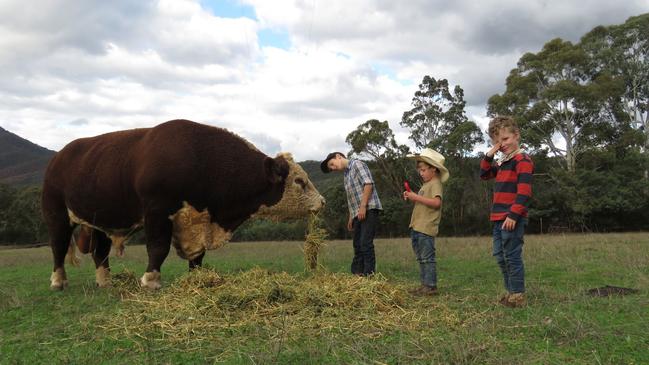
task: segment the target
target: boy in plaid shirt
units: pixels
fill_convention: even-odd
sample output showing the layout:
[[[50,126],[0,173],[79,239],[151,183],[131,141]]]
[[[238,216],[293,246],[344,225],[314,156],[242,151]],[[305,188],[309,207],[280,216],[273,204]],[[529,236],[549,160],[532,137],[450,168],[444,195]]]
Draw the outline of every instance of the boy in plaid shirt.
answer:
[[[355,159],[348,160],[341,152],[331,152],[320,165],[322,172],[344,171],[344,185],[347,197],[349,211],[348,224],[348,230],[353,231],[353,240],[354,256],[351,266],[351,272],[357,275],[366,276],[375,273],[375,251],[373,241],[378,223],[379,212],[382,208],[370,170],[363,161]]]

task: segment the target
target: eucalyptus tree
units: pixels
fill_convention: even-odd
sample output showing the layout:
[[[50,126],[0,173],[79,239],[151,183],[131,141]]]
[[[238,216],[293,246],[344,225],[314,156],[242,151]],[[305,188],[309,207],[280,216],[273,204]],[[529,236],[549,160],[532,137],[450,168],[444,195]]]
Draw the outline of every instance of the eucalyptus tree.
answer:
[[[645,149],[649,147],[649,122],[648,118],[649,106],[649,13],[629,18],[624,24],[608,26],[598,26],[585,35],[581,40],[582,47],[592,56],[593,70],[595,74],[609,74],[622,82],[623,90],[621,97],[621,106],[631,125],[639,130],[644,131],[645,141]]]
[[[403,190],[402,185],[404,177],[408,175],[408,169],[403,160],[409,152],[408,146],[397,143],[395,136],[387,121],[382,122],[376,119],[372,119],[360,124],[357,129],[348,134],[346,141],[352,148],[353,153],[359,155],[367,155],[373,159],[381,172],[381,176],[386,182],[393,193],[400,196]]]
[[[641,145],[645,160],[644,176],[645,180],[649,179],[649,113],[649,13],[629,18],[624,24],[617,25],[596,27],[581,39],[582,46],[592,57],[593,71],[594,75],[609,75],[619,81],[623,89],[618,102],[612,109],[613,113],[616,117],[615,134],[620,145],[617,149],[623,151],[635,145]]]
[[[412,100],[412,109],[403,113],[400,125],[409,130],[410,134],[409,138],[418,149],[430,147],[447,156],[465,156],[471,152],[476,144],[483,141],[482,134],[478,126],[467,118],[465,110],[464,92],[458,84],[450,92],[448,81],[444,79],[437,80],[427,74],[422,81]]]
[[[615,82],[609,78],[601,78],[593,79],[588,71],[589,57],[579,45],[557,38],[546,43],[539,53],[525,53],[517,63],[517,67],[511,70],[506,82],[506,91],[500,95],[493,95],[488,102],[488,111],[489,115],[502,114],[513,115],[519,122],[525,143],[531,147],[548,150],[554,155],[559,157],[563,167],[571,172],[575,171],[577,155],[589,146],[583,142],[589,140],[587,133],[595,133],[600,129],[595,126],[601,121],[601,111],[602,103],[614,97],[616,92]]]

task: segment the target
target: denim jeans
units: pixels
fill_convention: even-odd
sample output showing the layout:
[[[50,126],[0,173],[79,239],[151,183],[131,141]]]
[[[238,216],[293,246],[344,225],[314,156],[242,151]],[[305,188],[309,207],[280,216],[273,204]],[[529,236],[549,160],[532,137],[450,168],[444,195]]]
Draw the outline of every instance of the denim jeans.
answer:
[[[435,246],[435,238],[417,231],[411,230],[412,247],[420,267],[420,277],[422,285],[432,287],[436,287],[437,280],[436,273]]]
[[[522,256],[522,250],[524,242],[523,234],[528,222],[526,218],[521,218],[517,223],[513,231],[502,230],[502,226],[505,220],[495,222],[493,228],[493,255],[496,259],[502,273],[505,287],[509,293],[521,293],[525,292],[524,272],[524,266]]]
[[[354,255],[351,266],[351,273],[366,276],[374,273],[376,264],[375,257],[375,251],[373,241],[378,223],[379,209],[371,209],[367,211],[365,219],[361,221],[356,218],[353,219],[353,241]]]

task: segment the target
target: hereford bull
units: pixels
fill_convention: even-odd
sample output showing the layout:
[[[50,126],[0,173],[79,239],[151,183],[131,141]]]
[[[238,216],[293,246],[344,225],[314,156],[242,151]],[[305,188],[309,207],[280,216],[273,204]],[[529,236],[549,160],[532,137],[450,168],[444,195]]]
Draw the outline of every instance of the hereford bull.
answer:
[[[173,120],[154,127],[114,132],[94,137],[77,139],[67,145],[52,158],[45,173],[42,200],[43,216],[49,232],[54,264],[51,280],[51,289],[63,289],[67,284],[64,262],[74,228],[80,224],[85,232],[92,235],[92,245],[84,246],[92,255],[96,268],[96,282],[100,287],[110,284],[109,259],[111,244],[121,251],[125,240],[140,228],[144,229],[149,266],[140,280],[142,286],[154,289],[160,288],[160,269],[173,244],[181,256],[189,260],[189,268],[200,266],[206,249],[218,247],[228,240],[235,229],[253,215],[274,218],[295,218],[323,208],[324,201],[302,168],[287,154],[279,154],[274,158],[268,157],[242,138],[222,129],[185,120]]]

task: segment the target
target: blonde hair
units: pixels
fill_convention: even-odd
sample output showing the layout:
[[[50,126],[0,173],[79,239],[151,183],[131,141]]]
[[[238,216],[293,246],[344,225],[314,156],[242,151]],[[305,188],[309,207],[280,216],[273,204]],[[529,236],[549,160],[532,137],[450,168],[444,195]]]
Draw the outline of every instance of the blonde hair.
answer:
[[[488,129],[489,136],[493,139],[498,134],[501,129],[507,129],[510,133],[519,134],[519,128],[515,120],[510,116],[496,116],[490,121]]]

